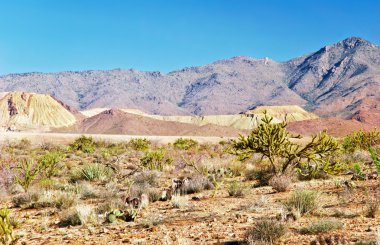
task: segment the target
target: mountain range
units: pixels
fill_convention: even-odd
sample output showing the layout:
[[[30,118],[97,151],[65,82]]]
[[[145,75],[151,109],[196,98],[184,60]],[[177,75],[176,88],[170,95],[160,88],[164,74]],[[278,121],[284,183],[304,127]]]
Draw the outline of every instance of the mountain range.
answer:
[[[135,108],[150,114],[169,115],[209,115],[234,114],[246,111],[261,105],[299,105],[323,117],[332,117],[351,118],[366,98],[380,98],[380,47],[363,39],[356,37],[351,37],[332,45],[326,46],[315,52],[283,62],[277,62],[268,58],[258,59],[242,56],[214,62],[204,66],[186,68],[164,74],[160,72],[146,72],[129,69],[118,69],[103,71],[90,71],[47,73],[29,73],[4,75],[0,77],[0,92],[13,91],[21,91],[50,94],[56,98],[79,110],[102,107],[113,108]]]

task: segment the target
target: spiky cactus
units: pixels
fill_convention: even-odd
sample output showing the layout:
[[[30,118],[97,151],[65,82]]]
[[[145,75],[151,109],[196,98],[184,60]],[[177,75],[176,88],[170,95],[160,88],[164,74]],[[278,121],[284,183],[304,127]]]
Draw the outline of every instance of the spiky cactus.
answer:
[[[13,235],[13,226],[9,217],[10,212],[9,209],[6,208],[2,208],[0,211],[0,239],[1,243],[6,245],[15,244],[17,240]]]
[[[239,139],[233,141],[232,149],[232,153],[238,156],[242,160],[248,159],[254,154],[260,154],[265,158],[269,160],[270,166],[273,174],[280,174],[284,173],[289,169],[297,168],[301,170],[307,170],[307,172],[317,171],[321,170],[334,173],[340,170],[339,163],[332,163],[330,160],[339,149],[339,146],[336,140],[324,131],[312,137],[312,140],[304,146],[294,143],[294,139],[300,139],[301,135],[295,136],[286,131],[287,122],[277,123],[272,123],[273,119],[264,112],[264,117],[260,120],[262,121],[257,128],[253,130],[247,137],[240,135]]]

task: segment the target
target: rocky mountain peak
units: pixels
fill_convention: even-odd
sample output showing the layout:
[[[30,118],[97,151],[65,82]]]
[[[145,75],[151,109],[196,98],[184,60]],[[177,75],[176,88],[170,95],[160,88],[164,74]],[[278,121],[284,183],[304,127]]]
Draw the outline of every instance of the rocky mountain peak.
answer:
[[[373,46],[373,44],[366,40],[358,37],[349,37],[338,43],[337,45],[343,46],[345,48],[350,49],[361,46]]]

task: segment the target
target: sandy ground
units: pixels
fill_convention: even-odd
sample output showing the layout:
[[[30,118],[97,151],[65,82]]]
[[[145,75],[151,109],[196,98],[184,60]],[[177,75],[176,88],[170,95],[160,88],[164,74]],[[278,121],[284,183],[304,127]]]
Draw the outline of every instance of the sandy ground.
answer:
[[[124,135],[118,135],[96,134],[84,134],[62,133],[46,133],[24,132],[0,132],[0,143],[5,143],[14,141],[18,141],[22,139],[29,139],[32,143],[37,145],[43,143],[66,144],[71,142],[82,135],[91,136],[96,140],[100,140],[110,142],[119,142],[128,141],[133,138],[145,138],[153,142],[161,144],[173,143],[177,139],[182,137],[180,136],[158,136]],[[184,136],[184,138],[191,138],[201,143],[217,143],[223,140],[233,139],[230,137],[213,137],[191,136]]]

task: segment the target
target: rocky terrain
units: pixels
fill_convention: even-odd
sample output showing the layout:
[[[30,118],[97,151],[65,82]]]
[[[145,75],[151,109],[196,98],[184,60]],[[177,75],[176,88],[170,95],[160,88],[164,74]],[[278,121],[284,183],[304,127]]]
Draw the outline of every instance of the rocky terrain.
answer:
[[[0,91],[13,91],[17,90],[51,94],[71,106],[78,109],[85,109],[102,107],[115,108],[134,108],[139,109],[149,114],[168,115],[187,115],[238,114],[260,105],[299,105],[322,116],[337,116],[343,118],[349,117],[354,109],[351,105],[359,105],[363,99],[370,97],[377,98],[379,92],[380,50],[378,46],[360,38],[352,37],[335,44],[324,47],[317,51],[285,62],[277,62],[267,58],[261,59],[255,59],[248,57],[235,57],[230,59],[222,60],[203,66],[186,68],[165,74],[158,72],[145,72],[134,70],[118,69],[106,71],[92,71],[72,72],[11,74],[0,77]]]

